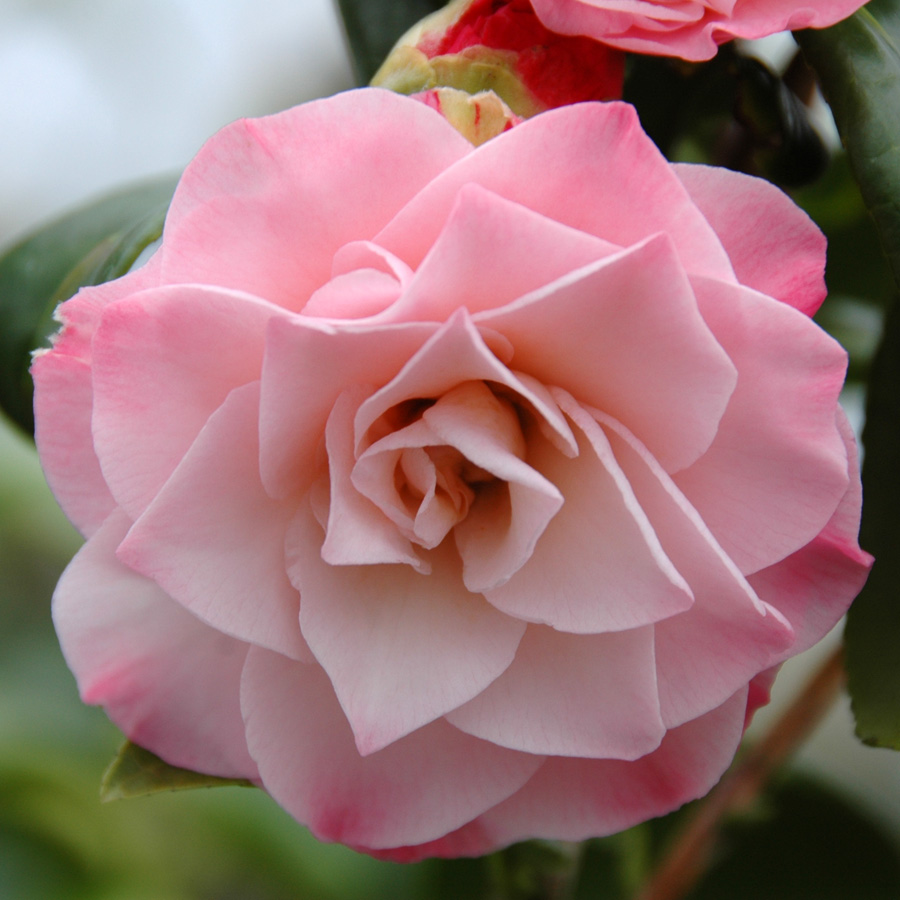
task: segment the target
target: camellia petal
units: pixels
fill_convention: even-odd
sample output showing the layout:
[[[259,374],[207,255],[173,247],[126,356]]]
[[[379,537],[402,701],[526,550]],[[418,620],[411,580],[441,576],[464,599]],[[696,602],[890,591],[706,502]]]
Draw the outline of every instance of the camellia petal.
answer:
[[[464,296],[466,309],[472,314],[502,306],[551,282],[576,269],[616,252],[619,247],[592,235],[566,226],[503,198],[473,183],[462,185],[444,228],[419,267],[400,303],[387,314],[392,319],[447,319],[459,305],[459,298]],[[505,236],[501,243],[495,239],[498,234]]]
[[[262,371],[260,421],[260,473],[267,491],[273,498],[283,498],[310,486],[319,474],[316,455],[332,407],[343,391],[354,384],[377,384],[389,380],[438,328],[434,323],[376,327],[346,326],[342,328],[313,318],[297,317],[293,319],[275,319],[270,322]]]
[[[112,282],[81,291],[57,309],[54,317],[64,324],[61,332],[53,338],[52,351],[42,350],[36,352],[32,368],[32,377],[35,383],[35,438],[45,475],[57,501],[75,526],[87,537],[93,534],[116,505],[100,470],[91,430],[93,403],[91,340],[102,312],[109,304],[158,283],[158,256],[154,256],[145,266]]]
[[[533,441],[529,462],[560,490],[564,499],[563,511],[550,522],[529,560],[506,584],[485,592],[490,602],[508,614],[565,631],[584,634],[623,630],[647,625],[689,609],[693,602],[692,590],[668,558],[616,461],[601,429],[576,403],[557,390],[556,395],[567,407],[566,411],[584,433],[579,443],[582,450],[576,460],[565,459],[546,443]],[[615,560],[629,560],[629,565],[616,565]]]
[[[515,348],[514,364],[539,380],[569,391],[580,401],[600,408],[621,420],[644,439],[659,461],[672,472],[694,462],[710,445],[737,381],[734,367],[700,315],[692,289],[667,236],[661,235],[575,272],[505,308],[476,317],[475,321],[503,333]],[[639,333],[646,352],[638,356],[632,352],[630,337]],[[553,329],[540,327],[552,316]],[[666,285],[661,295],[657,286]]]
[[[273,501],[263,490],[258,473],[258,448],[254,438],[258,413],[258,383],[236,388],[205,426],[175,472],[120,545],[118,559],[163,587],[168,593],[210,625],[243,640],[271,648],[297,659],[312,659],[300,630],[298,618],[299,597],[287,577],[284,559],[284,534],[294,507],[285,502]]]
[[[229,126],[203,147],[179,182],[164,233],[162,274],[167,282],[199,282],[247,291],[291,310],[301,310],[313,292],[330,279],[333,254],[347,242],[368,239],[389,221],[396,209],[454,161],[465,156],[472,147],[441,116],[390,92],[376,90],[343,94],[260,119],[244,119]],[[334,215],[335,198],[353,198],[351,215]],[[353,138],[348,140],[335,121],[355,121]],[[383,177],[372,177],[376,160]]]
[[[40,452],[46,478],[57,501],[71,521],[86,538],[92,536],[117,505],[104,479],[92,440],[91,415],[93,396],[90,365],[76,357],[55,353],[44,353],[34,360],[31,371],[36,387],[35,402],[35,440]]]
[[[93,377],[94,395],[93,436],[106,481],[120,506],[135,520],[161,489],[210,416],[236,386],[259,380],[266,324],[273,315],[284,314],[281,309],[251,296],[200,285],[158,288],[129,297],[107,308],[100,323],[94,353]]]
[[[825,238],[809,217],[782,192],[767,181],[719,167],[680,164],[673,167],[694,201],[714,228],[727,251],[738,278],[742,284],[789,304],[810,316],[816,312],[827,294],[822,264],[826,243]],[[720,202],[723,195],[728,197],[727,205]]]
[[[508,368],[501,357],[509,354],[509,343],[500,335],[485,328],[485,334],[476,327],[465,310],[460,310],[452,316],[390,382],[370,397],[358,410],[355,426],[358,449],[362,449],[369,429],[387,411],[405,401],[436,398],[465,381],[480,380],[494,382],[517,394],[553,429],[564,444],[574,446],[571,430],[556,406],[547,403],[545,393],[533,391]]]
[[[326,448],[329,460],[330,492],[326,537],[321,552],[323,560],[331,565],[359,565],[407,563],[420,572],[428,572],[428,564],[418,556],[410,543],[375,504],[355,488],[351,481],[354,464],[353,447],[353,420],[360,403],[372,392],[361,389],[343,394],[336,402],[326,427]]]
[[[630,827],[649,817],[672,810],[708,792],[719,779],[731,761],[743,731],[747,692],[746,686],[723,704],[708,714],[668,732],[658,749],[636,761],[550,757],[524,788],[477,820],[500,846],[523,839],[539,828],[548,839],[576,841],[592,836],[604,836]]]
[[[257,778],[257,770],[247,751],[238,698],[239,683],[248,647],[201,622],[164,594],[156,584],[130,570],[116,559],[115,550],[131,523],[122,513],[113,513],[67,568],[54,594],[53,619],[68,663],[76,675],[84,702],[102,705],[127,736],[173,765],[199,770],[222,777]]]
[[[695,603],[683,614],[659,622],[656,627],[656,658],[662,715],[667,727],[675,727],[716,707],[762,669],[773,664],[794,641],[794,631],[778,610],[763,603],[665,472],[650,455],[619,423],[595,411],[594,415],[604,427],[616,457],[669,558],[691,586]]]
[[[680,0],[674,3],[669,0],[532,0],[536,14],[548,29],[562,34],[587,36],[619,49],[639,53],[678,57],[693,61],[708,60],[715,56],[719,45],[735,38],[756,39],[790,30],[827,27],[848,16],[863,5],[864,0],[735,0],[723,3],[712,0]]]
[[[469,736],[440,719],[378,752],[360,757],[349,727],[325,673],[318,667],[292,661],[268,651],[252,648],[244,671],[241,696],[249,745],[267,789],[292,814],[306,823],[319,839],[378,849],[432,841],[458,828],[520,789],[545,758],[512,751]]]
[[[637,759],[655,750],[667,731],[660,716],[652,627],[636,628],[620,633],[588,635],[565,634],[543,626],[529,625],[512,665],[477,697],[447,716],[448,721],[469,733],[509,748],[540,754],[594,758]]]
[[[463,188],[473,183],[557,222],[619,246],[630,246],[660,232],[668,233],[686,270],[733,281],[733,270],[721,243],[668,163],[641,128],[635,109],[621,102],[556,108],[530,119],[476,149],[443,172],[416,195],[374,239],[416,269],[439,236]],[[634,202],[638,194],[647,201]]]
[[[845,443],[835,423],[834,414],[846,369],[846,352],[800,312],[751,290],[697,279],[694,287],[705,319],[739,370],[738,384],[709,451],[692,467],[674,475],[676,483],[693,504],[725,550],[745,574],[769,566],[807,543],[826,526],[848,485]],[[762,526],[774,516],[778,528]]]
[[[459,561],[448,545],[427,554],[432,571],[425,576],[408,567],[328,566],[321,558],[315,541],[322,531],[309,512],[298,523],[290,561],[291,575],[302,596],[301,624],[312,651],[328,673],[351,726],[360,754],[371,754],[474,697],[507,668],[525,629],[525,624],[496,611],[479,595],[469,593],[461,582]]]
[[[748,579],[755,590],[791,622],[796,632],[795,640],[790,649],[791,655],[806,649],[822,639],[837,623],[844,612],[845,596],[855,596],[862,588],[873,562],[871,555],[861,550],[856,542],[862,499],[861,485],[855,476],[859,469],[858,452],[851,427],[842,410],[837,409],[837,424],[847,449],[849,485],[846,493],[828,524],[813,541],[779,563],[755,573]]]

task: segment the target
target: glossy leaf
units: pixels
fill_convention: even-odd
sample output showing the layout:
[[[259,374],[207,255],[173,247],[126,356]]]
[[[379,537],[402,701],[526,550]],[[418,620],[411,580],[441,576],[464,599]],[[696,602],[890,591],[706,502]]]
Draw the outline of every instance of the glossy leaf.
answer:
[[[877,559],[866,587],[851,609],[846,632],[848,679],[859,736],[866,743],[900,749],[900,655],[896,652],[900,630],[900,310],[895,306],[888,320],[869,383],[863,480],[865,500],[861,542]],[[864,200],[872,216],[897,286],[900,287],[900,0],[875,0],[850,18],[826,31],[797,34],[806,57],[816,69],[831,106]]]
[[[58,303],[75,293],[79,287],[106,282],[127,272],[141,251],[160,236],[164,219],[176,182],[175,177],[166,177],[101,199],[38,230],[0,254],[0,347],[0,407],[27,432],[33,432],[32,385],[29,371],[31,351],[46,344],[48,337],[54,330],[53,312]]]
[[[126,741],[104,774],[101,784],[101,800],[106,801],[144,796],[163,791],[171,791],[220,786],[253,786],[252,782],[244,779],[226,779],[172,766],[150,752],[130,742]]]
[[[399,38],[410,28],[427,15],[445,5],[444,0],[337,0],[350,50],[356,76],[360,84],[368,83]]]

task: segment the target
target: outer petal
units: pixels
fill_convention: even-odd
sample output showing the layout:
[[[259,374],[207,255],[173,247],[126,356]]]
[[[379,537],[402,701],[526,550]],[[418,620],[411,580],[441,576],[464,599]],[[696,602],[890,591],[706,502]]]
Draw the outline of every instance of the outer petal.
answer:
[[[446,167],[470,151],[472,146],[442,118],[424,105],[386,91],[364,89],[305,104],[265,118],[241,120],[220,131],[201,150],[183,174],[167,219],[164,240],[163,278],[169,282],[199,282],[247,291],[290,309],[300,310],[312,293],[330,278],[332,257],[345,242],[368,239],[382,227],[404,203]]]
[[[31,373],[35,383],[35,439],[45,476],[57,501],[67,516],[85,537],[91,537],[115,507],[116,503],[104,479],[94,448],[91,430],[92,390],[90,365],[76,357],[50,352],[38,356],[32,364]]]
[[[794,631],[777,609],[762,603],[732,561],[724,553],[699,516],[648,452],[621,425],[596,412],[607,433],[614,451],[643,510],[647,514],[666,553],[690,585],[696,600],[690,609],[656,624],[656,657],[662,715],[667,727],[677,726],[718,706],[762,669],[772,665],[793,645]]]
[[[796,632],[796,640],[790,651],[792,656],[810,647],[827,634],[845,612],[864,584],[873,561],[870,555],[859,548],[857,540],[860,519],[861,493],[856,443],[851,429],[842,410],[837,408],[837,422],[847,447],[849,486],[845,495],[832,518],[820,534],[806,546],[779,563],[754,574],[749,580],[753,587],[791,622]]]
[[[601,409],[620,420],[642,438],[669,472],[690,465],[709,447],[736,383],[736,371],[699,313],[694,294],[667,235],[659,235],[641,244],[573,273],[503,309],[476,316],[475,321],[503,333],[515,347],[514,365],[546,384],[563,388],[582,402]]]
[[[138,518],[174,470],[212,413],[218,408],[232,389],[260,378],[266,324],[273,315],[285,315],[279,308],[246,294],[200,285],[162,287],[129,297],[106,310],[94,340],[94,440],[108,484],[118,502],[133,519]]]
[[[440,719],[375,754],[361,757],[325,672],[317,666],[293,662],[282,656],[254,647],[249,654],[242,683],[242,701],[248,742],[266,788],[295,818],[307,824],[319,839],[375,849],[425,843],[447,835],[521,788],[544,759],[500,748],[464,734]]]
[[[463,304],[470,313],[496,308],[543,286],[572,271],[613,253],[620,248],[585,232],[563,225],[474,184],[467,184],[460,189],[445,226],[419,267],[401,301],[385,313],[392,319],[444,321]]]
[[[659,749],[635,761],[605,760],[551,757],[521,791],[480,818],[478,822],[500,846],[540,834],[543,838],[576,841],[615,833],[647,819],[669,812],[709,791],[729,765],[742,735],[747,692],[745,687],[718,708],[700,718],[668,732]]]
[[[295,317],[291,319],[272,319],[268,332],[261,390],[260,428],[260,469],[263,483],[272,497],[283,498],[298,491],[308,489],[320,472],[317,456],[328,418],[339,395],[351,386],[359,384],[383,384],[390,380],[438,328],[434,323],[392,326],[356,325],[340,326],[312,318]]]
[[[833,418],[846,367],[846,351],[805,316],[779,302],[751,290],[697,278],[694,286],[703,316],[739,371],[738,384],[710,450],[690,468],[673,476],[726,552],[746,575],[774,563],[808,543],[826,526],[848,485],[846,447]]]
[[[157,585],[124,567],[115,557],[115,549],[131,522],[120,512],[114,512],[77,555],[61,579],[54,596],[53,618],[68,664],[76,676],[84,703],[100,704],[129,738],[160,756],[169,763],[225,777],[257,778],[256,767],[248,754],[239,704],[240,677],[248,647],[205,625],[165,595]]]
[[[652,623],[688,609],[693,601],[690,587],[668,559],[618,464],[600,427],[572,399],[555,389],[554,394],[583,433],[579,442],[581,453],[575,460],[566,459],[546,442],[532,439],[528,461],[563,493],[564,505],[540,538],[529,561],[505,584],[485,593],[490,602],[512,616],[574,633],[620,631]]]
[[[629,246],[659,232],[671,233],[679,256],[686,270],[734,281],[731,266],[721,244],[668,163],[642,129],[633,107],[619,103],[578,104],[549,110],[486,142],[433,180],[373,239],[416,269],[440,234],[462,188],[474,183],[553,220],[621,246]]]
[[[478,696],[446,717],[451,723],[469,733],[506,747],[533,753],[594,758],[636,759],[656,749],[665,734],[657,692],[653,631],[651,626],[613,634],[567,635],[542,626],[529,626],[511,666]]]
[[[284,537],[295,507],[287,502],[271,500],[262,488],[258,472],[258,450],[255,438],[258,416],[258,383],[236,389],[209,421],[169,481],[119,547],[118,556],[127,565],[157,582],[184,606],[221,631],[299,659],[312,659],[301,634],[298,619],[299,597],[285,574]]]
[[[59,306],[54,314],[54,318],[61,322],[63,327],[53,339],[52,352],[75,357],[89,363],[91,359],[91,343],[102,313],[109,305],[133,294],[160,285],[161,256],[156,252],[145,265],[115,280],[98,285],[82,288],[71,298]]]
[[[508,667],[526,626],[494,610],[480,595],[469,593],[463,586],[458,558],[449,542],[426,555],[432,566],[431,575],[420,575],[408,566],[328,566],[320,557],[322,534],[310,511],[294,520],[289,548],[290,573],[303,598],[300,621],[309,646],[330,677],[339,700],[351,725],[360,754],[371,754],[474,697]]]
[[[827,294],[824,277],[826,242],[825,236],[805,213],[785,194],[768,181],[719,167],[679,164],[674,169],[701,211],[717,233],[728,253],[737,278],[742,284],[780,300],[811,316],[816,312]]]
[[[57,309],[56,316],[64,325],[53,341],[53,349],[36,353],[31,372],[35,383],[35,439],[45,475],[54,495],[68,517],[85,536],[92,535],[115,505],[103,478],[94,448],[91,427],[93,396],[91,361],[91,341],[102,311],[111,303],[158,282],[158,256],[154,256],[145,266],[112,282],[84,289]]]

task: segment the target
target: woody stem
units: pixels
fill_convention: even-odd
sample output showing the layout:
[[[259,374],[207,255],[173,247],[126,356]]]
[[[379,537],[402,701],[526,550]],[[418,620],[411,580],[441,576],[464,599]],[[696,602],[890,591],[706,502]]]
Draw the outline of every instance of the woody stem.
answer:
[[[839,647],[824,663],[766,735],[743,756],[724,777],[720,783],[696,809],[634,900],[682,900],[700,880],[709,864],[722,826],[732,814],[746,807],[756,798],[771,776],[811,733],[829,710],[844,685],[843,648]]]

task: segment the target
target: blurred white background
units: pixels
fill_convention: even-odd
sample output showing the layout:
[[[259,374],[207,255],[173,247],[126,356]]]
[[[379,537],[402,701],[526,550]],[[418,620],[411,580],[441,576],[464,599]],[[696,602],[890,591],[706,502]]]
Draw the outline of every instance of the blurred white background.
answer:
[[[40,221],[105,190],[145,176],[182,169],[207,137],[230,121],[243,116],[264,114],[352,86],[351,72],[332,0],[49,0],[0,0],[0,242],[4,243]]]
[[[205,139],[221,126],[238,117],[264,114],[353,85],[341,33],[331,0],[77,0],[0,0],[0,243],[7,243],[42,221],[104,191],[153,174],[181,170]],[[825,777],[837,789],[864,802],[900,835],[900,754],[862,747],[853,737],[849,703],[844,699],[798,756],[796,763]],[[776,684],[773,706],[759,714],[753,728],[756,734],[771,723],[828,648],[816,648],[803,660],[789,662]],[[24,458],[16,441],[17,466],[36,470],[36,461]],[[12,452],[11,435],[0,440],[0,457]]]

